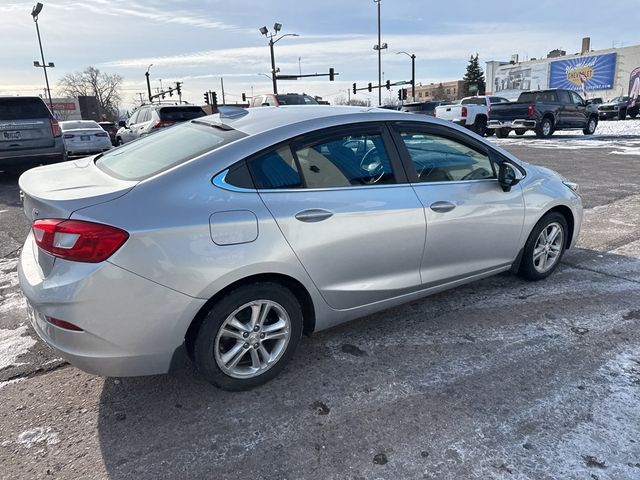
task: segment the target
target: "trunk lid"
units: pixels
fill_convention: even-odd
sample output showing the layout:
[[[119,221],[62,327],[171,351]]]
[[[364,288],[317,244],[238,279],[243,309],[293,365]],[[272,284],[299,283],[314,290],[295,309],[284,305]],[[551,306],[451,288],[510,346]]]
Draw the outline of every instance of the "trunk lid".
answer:
[[[533,102],[509,102],[511,103],[497,104],[492,104],[491,109],[491,113],[490,120],[512,120],[524,118],[528,118],[528,107]]]
[[[69,218],[76,210],[112,200],[125,194],[133,188],[138,182],[118,179],[108,175],[95,166],[94,157],[89,157],[80,160],[39,167],[26,171],[19,179],[19,184],[23,197],[23,207],[26,215],[30,220],[46,218]]]

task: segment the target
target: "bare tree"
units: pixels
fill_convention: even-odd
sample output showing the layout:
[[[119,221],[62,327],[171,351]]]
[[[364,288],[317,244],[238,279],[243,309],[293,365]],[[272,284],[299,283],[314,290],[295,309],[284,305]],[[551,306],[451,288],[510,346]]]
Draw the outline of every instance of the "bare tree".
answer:
[[[334,99],[334,104],[337,105],[365,106],[364,107],[370,106],[370,101],[361,99],[352,98],[348,100],[344,95],[340,95]]]
[[[441,82],[435,90],[434,90],[432,94],[433,100],[449,100],[449,98],[445,91],[444,87],[442,83]]]
[[[117,74],[108,74],[91,66],[80,72],[70,73],[65,75],[58,83],[58,88],[61,93],[67,96],[73,97],[84,96],[94,96],[97,100],[99,111],[99,116],[105,116],[111,120],[117,121],[118,117],[118,107],[121,100],[121,94],[120,90],[123,81],[123,77]]]

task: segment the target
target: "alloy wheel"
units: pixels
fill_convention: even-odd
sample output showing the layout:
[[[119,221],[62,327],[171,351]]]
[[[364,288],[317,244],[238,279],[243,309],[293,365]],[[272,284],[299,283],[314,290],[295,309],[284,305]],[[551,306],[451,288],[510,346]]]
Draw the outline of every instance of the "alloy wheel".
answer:
[[[562,226],[558,222],[553,222],[546,226],[541,232],[536,241],[533,253],[533,262],[535,270],[540,273],[545,273],[555,266],[560,257],[564,240],[564,235]]]

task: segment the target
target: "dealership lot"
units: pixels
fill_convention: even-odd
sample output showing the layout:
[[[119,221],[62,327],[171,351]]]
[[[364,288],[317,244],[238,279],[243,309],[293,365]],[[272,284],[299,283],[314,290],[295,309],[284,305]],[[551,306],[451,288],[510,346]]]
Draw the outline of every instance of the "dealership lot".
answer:
[[[0,458],[7,478],[236,478],[244,476],[261,479],[300,478],[640,478],[640,423],[637,418],[640,384],[640,142],[635,131],[640,121],[624,122],[629,134],[585,136],[558,135],[549,140],[511,137],[495,141],[523,159],[552,168],[581,185],[586,212],[579,248],[568,252],[559,270],[545,282],[529,283],[509,275],[502,275],[400,307],[304,339],[291,365],[273,383],[246,393],[229,393],[216,390],[201,380],[190,367],[172,376],[117,379],[94,378],[64,364],[32,336],[15,276],[18,249],[29,228],[19,206],[16,177],[0,176],[0,390],[4,400],[0,406]]]

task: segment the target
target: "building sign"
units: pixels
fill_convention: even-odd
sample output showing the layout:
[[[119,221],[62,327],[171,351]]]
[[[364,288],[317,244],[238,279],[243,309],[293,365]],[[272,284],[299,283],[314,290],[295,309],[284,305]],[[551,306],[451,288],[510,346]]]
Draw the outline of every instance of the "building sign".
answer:
[[[608,54],[575,58],[554,61],[550,63],[550,72],[549,87],[567,89],[582,92],[597,90],[606,90],[614,88],[617,53],[610,53]]]
[[[634,106],[640,102],[640,66],[637,67],[631,72],[629,82],[629,88],[630,106]]]
[[[53,102],[52,105],[52,109],[55,110],[60,110],[75,111],[76,107],[75,103],[71,102]]]
[[[547,76],[548,76],[548,64],[532,64],[526,66],[522,65],[514,66],[510,65],[501,67],[496,70],[493,82],[493,93],[508,97],[509,96],[517,97],[522,91],[544,89],[548,88]]]

